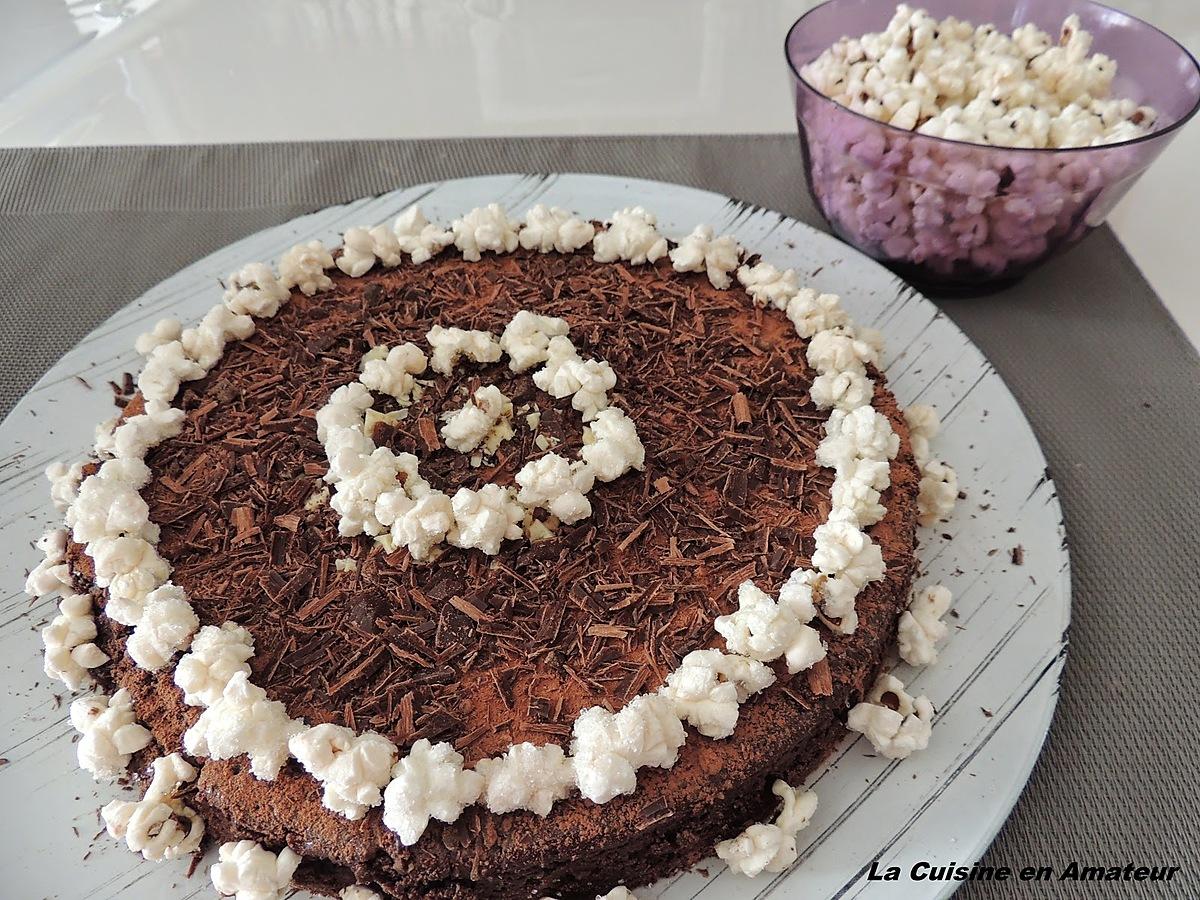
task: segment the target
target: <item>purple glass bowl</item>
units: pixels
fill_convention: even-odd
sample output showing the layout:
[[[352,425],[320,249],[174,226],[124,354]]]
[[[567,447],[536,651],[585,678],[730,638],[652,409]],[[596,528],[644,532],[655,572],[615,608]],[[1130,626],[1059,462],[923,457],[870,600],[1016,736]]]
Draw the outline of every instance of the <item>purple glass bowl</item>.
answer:
[[[1200,65],[1185,48],[1156,28],[1122,12],[1085,0],[912,0],[937,18],[953,15],[976,25],[992,23],[1007,33],[1029,21],[1054,36],[1067,16],[1075,13],[1094,38],[1093,51],[1107,54],[1119,64],[1112,94],[1154,107],[1159,114],[1154,132],[1141,138],[1103,146],[1066,149],[1014,149],[985,146],[922,135],[867,118],[822,95],[800,77],[801,68],[842,37],[884,30],[895,11],[896,0],[829,0],[795,21],[785,41],[807,181],[815,201],[837,235],[906,278],[936,293],[980,293],[1014,280],[1097,226],[1200,106]]]

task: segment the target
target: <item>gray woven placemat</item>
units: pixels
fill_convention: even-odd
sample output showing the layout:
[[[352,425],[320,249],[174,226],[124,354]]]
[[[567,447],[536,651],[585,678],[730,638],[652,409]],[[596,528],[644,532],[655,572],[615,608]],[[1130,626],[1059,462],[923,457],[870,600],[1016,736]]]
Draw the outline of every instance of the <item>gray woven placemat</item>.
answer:
[[[1045,450],[1061,494],[1073,556],[1073,621],[1067,674],[1050,739],[1021,802],[986,857],[995,866],[1174,864],[1185,868],[1171,885],[1013,882],[965,887],[962,897],[1200,896],[1195,865],[1200,856],[1194,774],[1200,759],[1191,733],[1200,717],[1200,666],[1190,638],[1200,634],[1200,603],[1193,583],[1200,559],[1199,517],[1200,360],[1112,234],[1103,228],[1022,283],[988,299],[941,301],[943,307],[988,356],[1020,401]],[[47,367],[100,321],[164,277],[234,239],[307,211],[407,184],[465,175],[522,171],[588,171],[672,181],[718,191],[821,225],[803,183],[796,139],[777,136],[503,139],[208,147],[0,150],[0,414],[7,411]]]

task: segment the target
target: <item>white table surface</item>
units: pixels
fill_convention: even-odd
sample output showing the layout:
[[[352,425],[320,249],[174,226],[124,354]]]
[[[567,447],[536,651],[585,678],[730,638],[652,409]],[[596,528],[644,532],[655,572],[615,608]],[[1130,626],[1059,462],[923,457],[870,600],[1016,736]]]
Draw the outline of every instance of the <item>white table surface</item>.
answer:
[[[548,0],[92,0],[0,0],[0,146],[58,146],[96,144],[174,144],[292,140],[558,134],[791,132],[794,128],[781,49],[787,27],[813,0],[606,0],[601,4]],[[1200,304],[1193,300],[1190,255],[1181,247],[1200,196],[1200,182],[1192,162],[1200,156],[1200,124],[1191,123],[1109,219],[1127,248],[1194,343],[1200,344]],[[1118,0],[1121,6],[1167,30],[1194,52],[1200,49],[1200,3],[1189,0]]]

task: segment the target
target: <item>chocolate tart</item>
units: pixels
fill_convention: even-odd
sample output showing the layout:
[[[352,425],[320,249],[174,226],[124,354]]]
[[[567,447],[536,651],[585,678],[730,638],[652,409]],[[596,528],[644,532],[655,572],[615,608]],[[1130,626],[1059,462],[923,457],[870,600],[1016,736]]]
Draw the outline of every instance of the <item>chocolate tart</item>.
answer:
[[[520,741],[569,743],[572,721],[581,708],[599,704],[614,709],[659,686],[687,652],[718,643],[712,620],[736,608],[736,586],[749,577],[772,595],[795,566],[808,566],[814,528],[829,515],[832,473],[813,460],[827,414],[810,403],[805,345],[782,312],[754,307],[744,289],[716,290],[702,274],[676,274],[665,259],[651,266],[595,263],[587,254],[514,253],[467,263],[452,251],[429,262],[347,278],[334,271],[334,289],[309,297],[299,293],[248,340],[231,344],[208,377],[184,385],[175,403],[187,412],[183,432],[147,454],[154,478],[142,492],[162,533],[159,547],[203,624],[240,623],[255,637],[252,680],[306,721],[377,730],[404,751],[420,738],[452,742],[470,764]],[[918,477],[904,420],[882,374],[872,369],[874,404],[901,438],[882,521],[866,530],[882,550],[888,573],[858,595],[859,628],[847,637],[821,624],[827,659],[795,677],[777,662],[777,682],[743,706],[734,736],[720,741],[690,734],[673,769],[641,769],[636,792],[599,805],[573,795],[542,818],[530,813],[495,814],[473,805],[453,824],[432,823],[417,844],[404,848],[375,810],[352,822],[323,807],[319,785],[293,759],[271,783],[253,778],[245,760],[195,760],[201,773],[187,802],[204,816],[211,841],[253,839],[274,850],[286,844],[303,857],[295,882],[323,894],[359,883],[391,898],[592,898],[618,884],[643,885],[701,861],[717,843],[774,812],[773,780],[800,783],[843,738],[845,712],[874,680],[892,643],[914,572]],[[335,388],[354,378],[360,358],[375,345],[421,340],[432,324],[499,331],[519,308],[566,318],[580,353],[609,360],[619,379],[611,400],[633,419],[646,449],[646,467],[592,491],[593,516],[536,543],[506,542],[498,556],[454,549],[423,565],[366,537],[339,537],[336,514],[319,498],[326,465],[313,418]],[[420,455],[423,476],[442,490],[509,482],[549,437],[566,456],[580,447],[580,415],[501,364],[463,366],[428,387],[405,420],[376,426],[376,443]],[[115,661],[98,673],[109,687],[125,687],[155,741],[133,761],[136,768],[175,750],[201,710],[185,705],[168,667],[154,674],[135,667],[123,651],[128,629],[99,614],[99,644]],[[440,445],[438,415],[461,404],[462,389],[490,383],[541,413],[536,431],[518,414],[513,437],[481,465]],[[81,546],[69,548],[77,585],[105,603]],[[125,415],[142,408],[134,395]]]

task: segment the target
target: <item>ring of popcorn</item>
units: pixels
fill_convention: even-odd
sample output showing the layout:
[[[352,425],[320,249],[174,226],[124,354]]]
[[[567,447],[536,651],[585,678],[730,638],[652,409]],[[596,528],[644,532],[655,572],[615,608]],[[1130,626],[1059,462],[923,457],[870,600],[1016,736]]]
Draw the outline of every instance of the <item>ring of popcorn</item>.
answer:
[[[443,543],[496,556],[503,542],[547,536],[555,522],[571,525],[591,515],[592,508],[587,496],[597,482],[609,482],[644,466],[645,452],[633,421],[609,403],[608,392],[616,386],[616,374],[605,360],[582,359],[570,339],[567,321],[522,310],[515,314],[501,334],[434,325],[426,335],[430,356],[413,343],[376,348],[364,356],[358,380],[335,390],[315,419],[330,467],[325,479],[334,491],[329,503],[338,514],[340,535],[370,534],[390,550],[403,545],[417,562],[434,558]],[[581,456],[573,462],[552,451],[524,465],[515,475],[516,487],[487,484],[478,490],[461,487],[452,496],[431,486],[421,475],[417,456],[376,446],[371,436],[376,422],[403,417],[428,383],[418,379],[428,370],[449,377],[461,362],[494,364],[506,355],[514,372],[531,371],[534,384],[555,399],[569,398],[585,423]],[[513,402],[492,384],[478,387],[459,409],[444,414],[440,436],[448,448],[471,456],[475,465],[512,435]],[[397,413],[376,414],[373,391],[389,395],[402,407]],[[540,510],[551,517],[548,523],[536,518]]]
[[[392,227],[350,229],[338,260],[318,240],[285,252],[277,271],[255,262],[230,277],[223,302],[192,329],[167,320],[137,341],[148,362],[137,382],[146,405],[143,413],[97,428],[98,471],[83,479],[81,467],[52,466],[47,473],[74,539],[95,560],[96,584],[109,590],[105,613],[133,629],[126,650],[137,665],[150,671],[174,663],[174,680],[202,714],[183,736],[184,748],[194,759],[248,757],[253,777],[270,781],[293,756],[323,788],[323,804],[351,821],[382,804],[384,823],[407,845],[417,842],[431,820],[453,822],[473,802],[497,812],[527,809],[541,816],[574,791],[599,804],[636,790],[639,768],[674,766],[690,723],[706,739],[721,740],[734,733],[740,705],[775,682],[770,663],[781,658],[790,674],[807,670],[826,655],[813,621],[819,615],[846,634],[855,630],[855,595],[884,574],[879,549],[862,529],[878,519],[899,442],[887,419],[874,411],[868,367],[880,361],[878,334],[854,326],[835,296],[801,288],[795,273],[763,262],[741,266],[741,247],[701,225],[672,250],[641,207],[619,211],[605,232],[557,208],[534,207],[521,227],[494,205],[470,212],[444,231],[412,207]],[[184,591],[170,582],[171,567],[157,552],[158,532],[138,491],[151,476],[141,457],[182,428],[182,412],[169,405],[182,382],[204,377],[228,343],[253,334],[255,317],[273,317],[296,289],[308,294],[329,288],[333,265],[355,278],[375,267],[425,262],[453,242],[468,260],[516,248],[574,253],[592,243],[596,259],[641,264],[668,254],[676,271],[703,272],[718,289],[737,279],[755,303],[783,310],[808,345],[815,403],[831,413],[816,459],[836,472],[830,518],[816,530],[812,569],[796,569],[775,600],[748,581],[738,588],[738,609],[713,624],[727,646],[691,652],[657,691],[636,697],[616,712],[594,706],[578,714],[569,746],[520,744],[469,769],[452,745],[419,740],[404,756],[385,736],[329,725],[308,726],[250,681],[253,640],[237,623],[201,627]],[[316,418],[341,533],[387,536],[423,560],[444,542],[496,554],[502,542],[532,535],[533,510],[570,524],[591,514],[588,491],[645,464],[635,424],[607,399],[617,380],[607,362],[580,358],[565,321],[521,310],[498,336],[439,325],[426,334],[430,354],[410,343],[367,353],[356,380],[335,390]],[[583,448],[574,462],[550,452],[522,466],[513,488],[492,484],[448,496],[421,479],[417,457],[373,445],[374,393],[388,394],[405,410],[419,394],[426,369],[447,377],[463,362],[493,364],[506,355],[513,372],[531,371],[536,386],[558,400],[569,396],[585,425]],[[135,719],[127,691],[81,699],[71,706],[81,765],[100,778],[115,778],[152,737]],[[154,763],[161,784],[138,804],[110,805],[110,829],[138,851],[164,857],[184,851],[203,827],[197,816],[187,832],[163,824],[184,809],[172,793],[193,774],[176,754]],[[439,433],[457,453],[490,453],[511,434],[512,403],[494,386],[485,384],[445,417]],[[740,871],[786,866],[794,833],[806,824],[816,801],[779,783],[784,808],[775,824],[747,836],[727,856]],[[224,845],[212,875],[221,891],[237,891],[251,881],[280,897],[300,859],[244,841]],[[47,671],[76,687],[101,660],[93,651],[90,609],[72,599],[46,633]],[[925,407],[908,412],[918,458],[930,481],[924,513],[930,521],[948,513],[952,471],[928,455],[937,417]],[[31,594],[73,596],[65,533],[52,533],[39,544],[46,558],[28,577]],[[907,635],[925,660],[939,636],[941,604],[915,606]],[[929,715],[923,697],[889,740],[915,750],[927,737]]]

